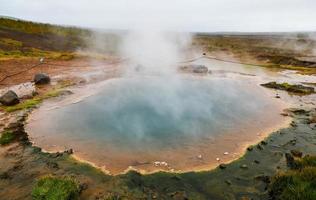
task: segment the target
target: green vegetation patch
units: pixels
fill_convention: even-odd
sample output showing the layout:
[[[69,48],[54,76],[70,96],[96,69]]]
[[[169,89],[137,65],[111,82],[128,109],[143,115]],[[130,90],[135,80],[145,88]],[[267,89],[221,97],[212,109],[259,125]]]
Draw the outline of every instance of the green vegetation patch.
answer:
[[[15,134],[11,131],[5,131],[1,134],[0,141],[0,145],[6,145],[10,143],[15,140]]]
[[[270,195],[272,199],[285,200],[312,200],[316,199],[316,156],[305,156],[304,158],[296,160],[295,161],[299,169],[291,170],[279,174],[272,178],[272,182],[270,186]]]
[[[22,50],[17,49],[13,50],[1,50],[0,48],[0,60],[16,59],[27,58],[35,58],[44,57],[50,59],[67,60],[65,61],[71,60],[77,57],[80,57],[80,55],[75,53],[69,52],[62,52],[50,51],[42,50],[34,48],[25,48]]]
[[[43,178],[39,179],[32,191],[32,194],[33,200],[74,200],[78,199],[79,195],[79,186],[77,182],[73,179],[68,177],[59,178],[57,177],[48,176]]]
[[[270,82],[268,83],[262,84],[260,85],[269,88],[271,88],[280,90],[284,90],[289,92],[301,94],[306,95],[310,94],[315,93],[315,91],[313,87],[311,87],[300,85],[293,85],[285,82],[285,83]]]
[[[0,45],[3,45],[13,47],[11,46],[16,47],[22,47],[23,45],[23,43],[19,41],[8,38],[0,38]]]
[[[16,105],[12,106],[3,106],[3,109],[7,112],[11,112],[19,110],[28,109],[35,107],[37,105],[42,102],[42,100],[38,98],[33,98],[35,99],[30,99],[22,102]]]

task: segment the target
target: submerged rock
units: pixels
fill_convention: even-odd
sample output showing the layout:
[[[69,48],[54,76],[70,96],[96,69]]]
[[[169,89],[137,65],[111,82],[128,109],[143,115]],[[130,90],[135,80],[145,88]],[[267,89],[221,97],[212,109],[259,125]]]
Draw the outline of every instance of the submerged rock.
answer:
[[[35,84],[46,84],[50,83],[50,77],[46,74],[43,73],[39,73],[34,76],[34,80]]]
[[[3,95],[0,98],[0,103],[6,106],[10,106],[18,104],[20,102],[18,97],[16,93],[14,91],[10,90],[8,91]]]

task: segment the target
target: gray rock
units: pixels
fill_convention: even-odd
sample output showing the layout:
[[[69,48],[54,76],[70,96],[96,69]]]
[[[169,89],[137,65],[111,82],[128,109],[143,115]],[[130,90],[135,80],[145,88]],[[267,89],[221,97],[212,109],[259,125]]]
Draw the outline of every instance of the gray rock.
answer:
[[[39,73],[34,76],[34,80],[35,84],[46,84],[50,83],[50,77],[46,74],[43,73]]]
[[[258,160],[254,160],[254,163],[259,164],[260,164],[260,161]]]
[[[18,104],[20,102],[18,97],[16,93],[14,91],[10,90],[9,91],[5,93],[5,94],[0,97],[0,103],[6,106],[10,106]]]

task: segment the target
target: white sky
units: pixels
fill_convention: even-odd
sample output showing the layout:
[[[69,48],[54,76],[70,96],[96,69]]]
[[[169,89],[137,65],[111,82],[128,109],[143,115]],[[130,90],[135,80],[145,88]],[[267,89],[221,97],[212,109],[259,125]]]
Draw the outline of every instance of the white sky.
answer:
[[[316,31],[316,0],[0,0],[0,15],[16,17],[29,20],[59,24],[75,25],[86,27],[112,29],[125,29],[138,27],[165,28],[170,28],[178,30],[216,32],[217,31],[247,31],[251,32],[266,31]]]

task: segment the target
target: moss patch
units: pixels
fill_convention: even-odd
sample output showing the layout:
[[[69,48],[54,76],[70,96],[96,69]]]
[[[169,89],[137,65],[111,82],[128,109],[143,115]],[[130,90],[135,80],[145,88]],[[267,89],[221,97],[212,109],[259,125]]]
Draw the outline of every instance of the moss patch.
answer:
[[[0,145],[5,145],[10,143],[15,140],[15,134],[14,136],[13,132],[9,131],[6,131],[2,133],[0,139]]]
[[[33,98],[35,99],[30,99],[13,106],[4,106],[3,109],[7,112],[11,112],[19,110],[28,109],[35,107],[37,105],[42,102],[42,100],[38,98]]]
[[[76,181],[73,179],[67,177],[63,178],[59,178],[50,176],[48,176],[38,180],[37,184],[35,186],[32,191],[32,196],[34,200],[73,200],[78,199],[79,195],[79,187]]]
[[[284,82],[285,83],[270,82],[268,83],[262,84],[260,85],[269,88],[271,88],[281,90],[283,90],[294,93],[306,95],[310,94],[315,93],[315,91],[313,87],[309,87],[301,85],[294,85]]]

